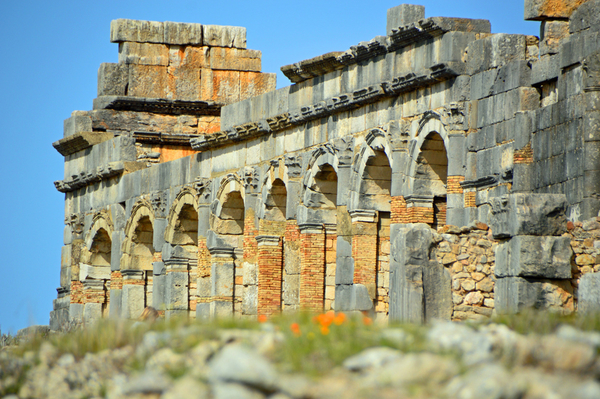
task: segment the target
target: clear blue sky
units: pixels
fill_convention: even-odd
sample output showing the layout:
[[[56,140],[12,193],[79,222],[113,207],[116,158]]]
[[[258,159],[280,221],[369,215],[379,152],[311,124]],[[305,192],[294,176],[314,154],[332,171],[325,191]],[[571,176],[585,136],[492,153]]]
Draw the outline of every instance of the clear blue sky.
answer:
[[[74,1],[7,0],[0,2],[0,89],[1,136],[3,145],[0,167],[4,189],[0,199],[0,329],[4,332],[15,331],[32,324],[47,324],[59,281],[61,247],[63,243],[64,195],[54,190],[53,181],[63,179],[63,158],[50,144],[62,137],[63,122],[73,110],[89,110],[96,95],[97,71],[102,62],[117,62],[118,46],[109,42],[110,20],[121,18],[243,26],[247,27],[247,47],[263,51],[263,72],[277,72],[278,88],[290,83],[278,70],[281,66],[329,52],[347,50],[350,46],[385,33],[387,9],[401,3],[397,1],[320,0],[290,1],[253,1],[131,0]],[[517,33],[539,35],[539,23],[523,21],[523,0],[490,1],[486,0],[424,0],[416,3],[426,6],[426,17],[445,16],[490,19],[493,32]]]

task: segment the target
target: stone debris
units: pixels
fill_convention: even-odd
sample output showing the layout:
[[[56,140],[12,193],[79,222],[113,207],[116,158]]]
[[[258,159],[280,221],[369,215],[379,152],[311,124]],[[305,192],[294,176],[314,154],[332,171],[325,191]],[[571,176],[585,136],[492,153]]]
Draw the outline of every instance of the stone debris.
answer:
[[[24,357],[14,355],[9,346],[0,350],[0,395],[8,388],[23,371],[22,381],[12,398],[55,398],[105,397],[113,399],[128,398],[315,398],[338,397],[359,398],[386,397],[447,398],[530,398],[547,397],[566,398],[595,398],[600,392],[600,359],[597,350],[600,344],[600,333],[582,331],[564,324],[554,333],[546,335],[521,335],[500,324],[489,324],[473,327],[458,323],[440,321],[429,327],[426,333],[426,349],[420,353],[384,347],[372,347],[347,358],[342,364],[316,376],[309,376],[294,372],[274,361],[272,355],[261,355],[251,345],[250,335],[270,336],[272,332],[254,330],[244,338],[224,342],[218,339],[203,341],[186,351],[175,353],[170,343],[191,338],[198,332],[193,328],[162,332],[162,348],[147,352],[156,340],[157,332],[148,331],[136,349],[130,346],[86,355],[76,360],[70,353],[59,356],[59,351],[46,341],[37,353],[27,352]],[[382,329],[383,336],[412,335],[407,331],[400,329]],[[157,367],[159,357],[161,367]]]

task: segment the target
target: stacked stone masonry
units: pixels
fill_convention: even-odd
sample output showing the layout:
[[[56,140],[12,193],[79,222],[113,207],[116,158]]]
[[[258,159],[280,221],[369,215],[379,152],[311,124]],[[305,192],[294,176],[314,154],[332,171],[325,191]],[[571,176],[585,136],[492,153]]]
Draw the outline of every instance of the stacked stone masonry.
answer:
[[[53,144],[65,160],[65,176],[54,184],[65,196],[65,228],[58,293],[51,316],[52,329],[105,317],[137,318],[146,305],[155,307],[167,317],[179,315],[200,318],[223,316],[254,317],[304,309],[366,312],[381,320],[425,321],[435,318],[461,320],[532,307],[567,312],[600,309],[600,225],[597,220],[600,202],[600,0],[525,0],[525,19],[541,21],[540,38],[515,34],[492,34],[489,21],[425,16],[424,7],[404,4],[388,10],[385,35],[281,68],[293,85],[275,90],[275,74],[261,73],[261,52],[247,49],[245,28],[168,22],[117,20],[111,24],[111,41],[119,45],[119,63],[100,65],[97,96],[91,111],[76,111],[64,122],[64,136]]]

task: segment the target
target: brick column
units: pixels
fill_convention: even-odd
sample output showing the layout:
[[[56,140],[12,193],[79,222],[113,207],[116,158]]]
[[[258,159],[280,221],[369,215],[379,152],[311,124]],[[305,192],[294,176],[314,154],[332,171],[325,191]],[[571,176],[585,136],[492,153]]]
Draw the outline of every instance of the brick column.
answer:
[[[304,224],[299,225],[301,241],[301,265],[300,288],[300,306],[308,310],[317,311],[322,311],[324,303],[325,263],[325,236],[322,224]]]
[[[325,236],[325,287],[324,308],[326,311],[332,309],[332,305],[335,298],[335,285],[336,273],[337,251],[337,224],[324,224]]]
[[[145,306],[145,287],[144,272],[141,270],[122,270],[121,273],[123,278],[122,295],[122,317],[130,319],[137,319],[141,314]]]
[[[234,290],[235,286],[234,275],[235,270],[234,257],[234,248],[229,247],[225,248],[219,247],[209,249],[211,256],[211,315],[218,316],[231,316],[234,310],[233,305],[235,291]]]
[[[371,299],[375,299],[376,294],[377,256],[377,222],[378,216],[377,211],[369,210],[357,210],[350,212],[353,235],[352,240],[352,250],[354,261],[354,283],[361,284],[367,287],[368,292]]]
[[[260,235],[255,237],[258,244],[258,314],[271,315],[281,311],[282,276],[283,262],[283,244],[280,236],[272,235]]]

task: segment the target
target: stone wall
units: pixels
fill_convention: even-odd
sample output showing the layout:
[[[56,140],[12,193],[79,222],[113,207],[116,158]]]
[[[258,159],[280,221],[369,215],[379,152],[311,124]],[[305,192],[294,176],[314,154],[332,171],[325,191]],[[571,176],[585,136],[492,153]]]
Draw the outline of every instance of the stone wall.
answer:
[[[210,317],[228,315],[251,317],[301,309],[369,312],[382,319],[425,321],[435,318],[465,319],[535,307],[570,312],[578,306],[578,278],[582,272],[596,276],[582,248],[579,227],[567,231],[567,222],[576,223],[598,216],[598,92],[600,0],[559,3],[527,0],[526,18],[542,21],[542,38],[492,33],[489,21],[425,16],[422,6],[402,5],[388,10],[386,33],[342,51],[335,51],[281,68],[293,85],[275,90],[274,74],[260,73],[260,52],[246,49],[244,28],[142,21],[116,20],[111,26],[111,40],[119,43],[119,63],[100,66],[98,92],[92,111],[76,111],[65,122],[64,137],[53,145],[65,158],[65,178],[54,183],[65,196],[65,235],[61,266],[61,285],[51,318],[54,329],[72,320],[93,320],[103,315],[135,318],[145,306],[153,306],[170,316]],[[595,307],[596,284],[583,281],[585,303]]]

